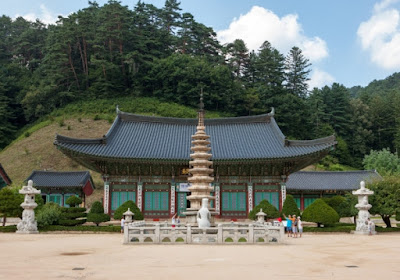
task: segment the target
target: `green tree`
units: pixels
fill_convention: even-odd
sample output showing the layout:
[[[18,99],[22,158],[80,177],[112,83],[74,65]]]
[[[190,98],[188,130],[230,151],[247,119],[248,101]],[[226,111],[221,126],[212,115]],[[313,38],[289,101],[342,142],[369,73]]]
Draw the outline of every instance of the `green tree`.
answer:
[[[394,175],[400,173],[400,160],[397,153],[392,153],[387,149],[383,149],[380,151],[376,151],[372,150],[369,155],[365,155],[363,162],[364,167],[366,170],[370,170],[374,169],[378,171],[378,173],[384,176],[389,175]]]
[[[58,224],[58,223],[61,218],[62,214],[59,205],[53,202],[49,202],[47,203],[41,207],[41,209],[37,211],[36,220],[37,218],[37,223],[39,228],[44,227],[49,225],[53,225]]]
[[[96,224],[96,226],[99,226],[100,223],[105,222],[110,220],[110,217],[106,214],[104,213],[104,209],[102,203],[99,201],[95,201],[92,205],[92,206],[87,216],[87,220],[88,222],[92,222]]]
[[[343,202],[339,204],[338,209],[337,211],[340,217],[354,217],[354,221],[356,224],[356,220],[355,219],[358,213],[358,209],[354,207],[357,203],[357,197],[355,196],[351,193],[346,193],[344,196],[344,200]]]
[[[82,203],[82,199],[74,195],[72,196],[71,196],[66,200],[66,204],[67,204],[71,207],[75,207],[81,204]]]
[[[333,224],[339,221],[339,217],[338,213],[321,199],[317,199],[310,205],[306,208],[302,214],[302,217],[304,221],[314,222],[318,224],[316,225],[320,228],[321,224]]]
[[[226,45],[225,50],[226,55],[228,64],[231,68],[233,73],[237,79],[240,79],[244,74],[246,65],[248,65],[249,61],[249,50],[248,50],[244,41],[240,39],[236,39],[233,43],[230,43]]]
[[[133,201],[130,200],[123,203],[123,204],[118,207],[114,213],[114,219],[118,219],[117,220],[122,218],[124,212],[126,212],[130,207],[130,212],[131,210],[134,214],[133,219],[138,220],[142,220],[144,219],[143,215],[140,210],[137,206]]]
[[[308,59],[304,57],[300,48],[294,46],[290,51],[285,60],[285,70],[286,83],[285,87],[290,93],[296,96],[303,98],[307,97],[308,91],[308,86],[307,81],[311,80],[308,77],[311,70],[310,68],[311,64]]]
[[[339,212],[342,205],[345,201],[346,199],[342,196],[337,195],[329,198],[322,198],[322,200],[335,210],[339,215],[340,216]]]
[[[292,195],[287,195],[282,208],[282,214],[286,215],[286,216],[290,215],[294,215],[298,216],[300,215],[300,211]]]
[[[0,213],[2,214],[3,218],[3,226],[5,226],[6,221],[7,217],[20,217],[22,213],[22,209],[20,205],[23,201],[23,196],[14,192],[11,188],[5,187],[0,190]]]
[[[381,216],[383,220],[387,227],[391,227],[390,217],[396,214],[396,212],[400,207],[400,177],[387,177],[383,179],[385,180],[377,181],[372,183],[367,186],[370,190],[374,191],[374,194],[370,198],[369,202],[372,206],[370,213],[374,215],[377,214]]]
[[[257,216],[256,215],[262,208],[262,212],[263,212],[267,215],[267,219],[271,219],[278,218],[280,215],[278,209],[266,200],[262,200],[259,204],[252,209],[249,214],[249,219],[256,220]]]

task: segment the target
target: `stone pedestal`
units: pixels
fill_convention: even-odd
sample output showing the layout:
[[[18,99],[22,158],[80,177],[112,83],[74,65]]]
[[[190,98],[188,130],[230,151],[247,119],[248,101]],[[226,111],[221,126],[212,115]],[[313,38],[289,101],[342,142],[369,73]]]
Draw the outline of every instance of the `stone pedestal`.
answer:
[[[370,214],[368,210],[372,207],[372,205],[368,203],[368,196],[373,195],[374,192],[366,188],[365,187],[365,183],[366,182],[362,181],[360,183],[360,187],[357,191],[353,191],[352,194],[357,196],[358,198],[358,202],[355,206],[359,211],[357,220],[356,229],[353,233],[356,234],[362,235],[366,235],[370,234],[369,226],[370,228],[371,226],[371,234],[376,234],[375,227],[374,223],[370,222],[370,225],[368,225],[369,221],[367,220],[370,218]]]
[[[35,195],[41,193],[41,191],[34,188],[32,180],[28,180],[28,185],[24,187],[18,192],[25,195],[24,201],[21,205],[22,208],[24,208],[22,215],[22,221],[17,225],[17,229],[16,233],[23,234],[35,234],[39,233],[37,227],[37,222],[35,219],[35,215],[34,210],[37,206],[35,199]]]

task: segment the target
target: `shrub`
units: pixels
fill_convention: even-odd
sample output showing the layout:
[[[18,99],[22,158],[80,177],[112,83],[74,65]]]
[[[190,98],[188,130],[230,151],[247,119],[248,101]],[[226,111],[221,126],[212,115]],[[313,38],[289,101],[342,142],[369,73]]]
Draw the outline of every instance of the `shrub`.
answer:
[[[26,131],[24,134],[25,137],[27,138],[32,134],[28,131]]]
[[[110,220],[110,217],[106,214],[104,213],[104,209],[102,203],[99,201],[95,201],[97,202],[94,202],[89,212],[87,220],[88,222],[92,222],[96,224],[96,226],[99,226],[100,223],[105,222]]]
[[[287,216],[290,215],[294,215],[298,216],[300,215],[300,211],[292,195],[287,195],[282,208],[282,213]]]
[[[102,118],[97,114],[96,114],[93,119],[95,121],[99,120]]]
[[[60,127],[66,126],[65,125],[65,123],[63,119],[61,119],[61,121],[60,119],[58,123]]]
[[[321,199],[331,207],[339,214],[339,212],[342,206],[340,205],[345,202],[346,199],[342,196],[337,196],[339,195],[329,198],[323,198]]]
[[[59,225],[64,226],[75,226],[84,224],[86,221],[86,219],[62,219],[58,221]]]
[[[67,208],[63,207],[65,208],[61,208],[61,212],[66,213],[81,213],[86,211],[86,208],[82,207]]]
[[[333,224],[339,221],[339,216],[335,210],[327,204],[321,199],[317,199],[310,205],[305,209],[302,215],[303,220],[306,221],[318,223],[317,224],[319,228],[321,224]]]
[[[125,213],[130,207],[130,212],[131,210],[134,214],[133,219],[136,220],[142,220],[144,219],[143,215],[140,210],[137,206],[133,201],[130,200],[125,202],[120,206],[118,207],[114,213],[114,219],[121,219],[123,215],[124,211]]]
[[[7,216],[8,217],[21,217],[22,213],[22,209],[20,205],[23,201],[23,196],[19,194],[18,193],[16,189],[14,190],[8,187],[4,187],[4,188],[0,190],[0,213],[2,213],[3,219],[3,226],[5,225]]]
[[[36,217],[38,226],[39,228],[45,226],[58,224],[62,214],[60,208],[61,207],[57,204],[52,202],[49,202],[44,205],[41,208],[37,213]]]
[[[69,197],[66,201],[66,205],[67,204],[71,207],[75,207],[75,206],[80,204],[82,203],[82,199],[74,195],[74,196]]]
[[[273,219],[279,217],[280,215],[280,214],[276,207],[275,207],[266,200],[262,200],[261,202],[250,211],[249,215],[249,219],[255,220],[257,218],[256,214],[262,209],[263,212],[267,214],[267,218]]]

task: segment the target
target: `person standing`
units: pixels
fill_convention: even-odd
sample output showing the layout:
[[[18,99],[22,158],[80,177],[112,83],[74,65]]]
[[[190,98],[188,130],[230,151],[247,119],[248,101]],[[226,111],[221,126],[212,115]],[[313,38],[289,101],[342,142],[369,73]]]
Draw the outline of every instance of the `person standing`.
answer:
[[[125,232],[124,231],[124,226],[125,222],[124,215],[121,220],[121,233]]]
[[[300,239],[302,237],[303,229],[301,218],[300,215],[297,220],[298,230]]]
[[[293,237],[296,238],[297,238],[297,220],[296,215],[293,215],[292,220],[292,229]]]
[[[171,220],[172,224],[172,227],[175,228],[176,220],[176,215],[178,214],[175,214],[172,218],[172,222]]]
[[[292,234],[292,219],[291,215],[288,215],[288,217],[284,216],[285,217],[287,222],[287,227],[286,225],[287,229],[288,237],[291,237],[292,236],[291,232]]]

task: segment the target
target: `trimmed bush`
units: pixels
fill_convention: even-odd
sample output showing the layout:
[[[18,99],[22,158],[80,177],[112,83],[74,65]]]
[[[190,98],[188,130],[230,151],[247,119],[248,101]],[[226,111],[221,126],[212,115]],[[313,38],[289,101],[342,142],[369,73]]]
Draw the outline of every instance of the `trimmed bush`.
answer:
[[[84,226],[80,225],[74,226],[67,226],[54,225],[50,226],[47,226],[41,229],[41,232],[56,231],[66,231],[83,232],[81,231],[88,232],[115,232],[120,233],[120,226],[110,226],[112,225],[106,226],[98,226],[100,227],[94,226]],[[14,225],[15,229],[17,228]],[[0,229],[2,228],[1,226]]]
[[[340,211],[341,213],[341,208],[346,200],[343,196],[333,196],[335,197],[327,198],[323,198],[321,199],[331,207],[339,214]]]
[[[58,224],[61,218],[62,214],[60,208],[61,207],[57,204],[52,202],[49,202],[44,205],[41,208],[37,213],[36,217],[38,226],[39,228],[44,227],[50,225],[54,225]]]
[[[65,219],[73,220],[74,219],[87,217],[87,214],[84,212],[73,212],[71,213],[65,212],[62,214],[62,218]]]
[[[121,219],[124,212],[126,212],[130,207],[130,212],[131,210],[134,214],[133,219],[136,220],[142,220],[144,219],[143,215],[137,206],[133,201],[129,200],[124,203],[119,207],[118,207],[114,213],[114,219],[118,219],[117,220]]]
[[[287,195],[282,208],[282,213],[287,216],[290,215],[294,215],[299,216],[300,214],[300,210],[299,210],[295,201],[292,195]]]
[[[110,217],[106,214],[104,213],[104,209],[102,203],[99,201],[97,201],[93,203],[88,215],[87,221],[90,222],[92,222],[96,224],[96,226],[99,226],[100,223],[105,222],[110,220]]]
[[[86,211],[86,208],[82,207],[79,207],[69,208],[64,207],[60,209],[62,213],[81,213]]]
[[[266,200],[262,200],[259,204],[260,205],[255,206],[250,212],[248,217],[250,218],[248,219],[256,220],[257,216],[255,215],[262,209],[263,212],[267,214],[266,218],[271,219],[277,218],[281,215],[280,214],[276,207],[271,204]]]
[[[335,210],[327,204],[321,199],[317,199],[310,205],[305,209],[302,215],[302,217],[303,221],[316,222],[319,228],[321,224],[333,224],[339,221],[339,216]]]
[[[74,195],[74,196],[69,197],[66,201],[66,205],[67,203],[70,207],[74,207],[82,203],[82,199]]]
[[[86,221],[86,219],[63,219],[59,220],[59,225],[64,226],[75,226],[84,224]]]

